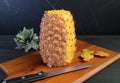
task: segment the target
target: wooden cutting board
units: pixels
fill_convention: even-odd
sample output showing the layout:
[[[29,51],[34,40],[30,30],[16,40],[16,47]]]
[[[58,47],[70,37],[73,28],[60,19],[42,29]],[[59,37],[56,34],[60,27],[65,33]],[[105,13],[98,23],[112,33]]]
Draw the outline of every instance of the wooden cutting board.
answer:
[[[41,71],[43,71],[47,72],[59,69],[63,69],[64,68],[73,66],[78,65],[88,64],[92,64],[93,66],[89,68],[76,71],[75,71],[60,75],[45,79],[40,81],[36,81],[35,83],[79,83],[83,82],[95,74],[109,65],[118,59],[120,59],[120,54],[118,53],[104,48],[91,44],[88,43],[83,41],[77,40],[77,45],[76,43],[77,49],[77,50],[75,54],[75,56],[72,62],[73,63],[68,64],[67,66],[51,68],[47,67],[46,64],[43,63],[40,56],[38,51],[31,54],[20,57],[13,60],[12,60],[2,63],[2,65],[8,72],[8,77],[5,79],[8,79],[19,76],[31,74],[37,73]],[[83,50],[84,48],[96,51],[99,50],[105,51],[106,52],[110,54],[110,56],[105,58],[96,57],[93,59],[87,62],[83,62],[80,57],[81,52],[82,48]]]

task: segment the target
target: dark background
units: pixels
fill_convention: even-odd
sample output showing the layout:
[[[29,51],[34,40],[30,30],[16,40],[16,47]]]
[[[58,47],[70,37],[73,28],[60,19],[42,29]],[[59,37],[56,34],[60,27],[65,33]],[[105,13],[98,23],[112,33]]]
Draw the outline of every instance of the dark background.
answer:
[[[55,6],[56,9],[65,9],[71,11],[72,15],[73,14],[75,22],[76,30],[77,35],[119,35],[120,33],[119,26],[120,28],[120,0],[50,0],[50,1],[54,6],[54,3],[56,3]],[[22,30],[24,26],[28,28],[32,28],[34,27],[35,32],[39,33],[39,27],[41,19],[42,16],[45,10],[48,10],[53,8],[45,1],[47,0],[0,0],[0,35],[13,35],[18,33],[20,29],[21,30]]]

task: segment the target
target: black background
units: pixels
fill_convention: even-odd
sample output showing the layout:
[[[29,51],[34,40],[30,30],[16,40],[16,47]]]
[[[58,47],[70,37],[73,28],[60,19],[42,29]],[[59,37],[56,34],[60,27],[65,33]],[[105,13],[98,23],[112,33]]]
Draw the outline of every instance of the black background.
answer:
[[[57,1],[56,5],[55,6],[56,9],[65,9],[71,11],[71,12],[73,15],[75,21],[76,31],[77,35],[119,35],[120,33],[120,29],[119,31],[120,25],[120,0],[51,0],[49,1],[53,4]],[[21,30],[22,30],[24,26],[28,28],[32,28],[34,27],[35,32],[39,33],[39,27],[41,20],[41,18],[45,10],[48,10],[53,8],[45,1],[47,0],[0,0],[0,35],[13,35],[18,33],[20,29]]]

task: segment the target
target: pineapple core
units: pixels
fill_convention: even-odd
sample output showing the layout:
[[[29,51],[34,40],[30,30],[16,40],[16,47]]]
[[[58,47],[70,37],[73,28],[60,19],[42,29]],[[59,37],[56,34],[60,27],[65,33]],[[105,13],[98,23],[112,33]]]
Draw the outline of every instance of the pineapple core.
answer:
[[[40,28],[40,41],[39,45],[40,49],[40,54],[42,58],[44,63],[48,63],[46,64],[50,67],[57,66],[62,66],[67,64],[71,62],[75,54],[76,48],[75,43],[76,45],[76,39],[75,28],[74,24],[73,17],[70,12],[71,11],[61,10],[48,10],[47,12],[46,10],[41,21]]]

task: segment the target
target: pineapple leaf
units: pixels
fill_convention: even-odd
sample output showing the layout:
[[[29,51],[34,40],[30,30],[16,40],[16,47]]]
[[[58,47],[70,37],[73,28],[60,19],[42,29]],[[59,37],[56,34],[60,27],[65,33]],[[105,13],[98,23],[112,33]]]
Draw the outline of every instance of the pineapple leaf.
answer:
[[[33,36],[33,40],[37,42],[38,42],[39,39],[37,35],[35,33]]]
[[[19,34],[15,36],[17,37],[17,38],[21,40],[24,40],[24,36],[20,34]]]
[[[30,47],[36,50],[38,50],[38,45],[35,41],[31,41],[29,44]]]
[[[30,29],[30,37],[29,35],[30,39],[32,39],[34,34],[34,30],[32,29]]]
[[[27,52],[32,48],[28,45],[25,45],[25,49],[24,47],[25,52]]]
[[[26,29],[26,27],[24,27],[23,30],[18,33],[14,39],[15,42],[17,46],[16,45],[16,49],[23,49],[26,51],[24,52],[28,52],[31,48],[32,49],[38,50],[39,46],[38,44],[39,40],[39,39],[36,33],[35,34],[33,28],[31,29]]]

